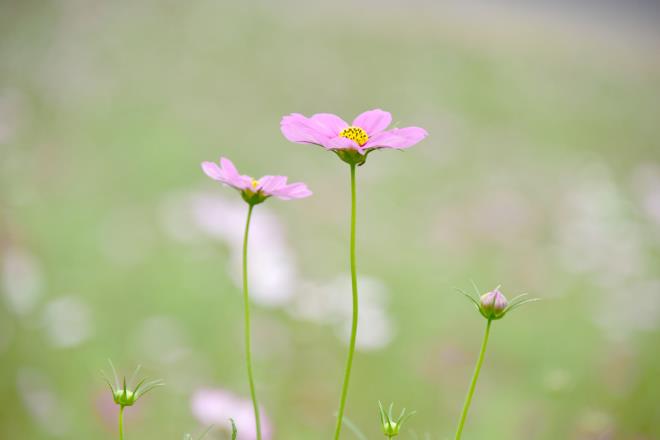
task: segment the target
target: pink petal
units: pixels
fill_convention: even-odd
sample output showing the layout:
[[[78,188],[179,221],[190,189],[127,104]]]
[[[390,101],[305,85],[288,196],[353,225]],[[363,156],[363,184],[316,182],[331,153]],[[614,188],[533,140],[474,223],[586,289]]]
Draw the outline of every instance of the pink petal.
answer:
[[[228,179],[234,179],[234,178],[239,176],[239,174],[237,169],[234,165],[232,161],[224,157],[220,157],[220,165],[225,175]]]
[[[229,418],[234,418],[241,440],[257,440],[254,413],[251,402],[226,390],[209,388],[196,391],[191,398],[191,408],[193,416],[203,425],[216,425],[221,429],[229,430]],[[271,440],[273,428],[264,408],[261,408],[262,420],[262,440]]]
[[[286,185],[287,181],[287,176],[273,176],[267,175],[259,179],[259,185],[257,188],[261,190],[267,194],[272,194],[272,192]]]
[[[395,129],[397,128],[384,132],[382,132],[370,138],[368,142],[362,147],[366,149],[371,148],[390,148],[401,149],[408,148],[416,144],[425,138],[428,134],[426,130],[418,127],[405,127],[407,128]]]
[[[217,180],[240,190],[250,187],[252,179],[248,176],[239,175],[238,171],[232,162],[228,158],[221,157],[220,162],[220,166],[212,162],[206,162],[202,163],[202,169],[208,176],[215,180]]]
[[[251,187],[252,177],[245,175],[240,175],[237,169],[231,161],[227,158],[221,157],[220,162],[221,167],[223,172],[225,176],[226,183],[239,189],[245,189]]]
[[[392,118],[390,113],[379,109],[375,109],[363,113],[357,116],[353,122],[353,126],[359,127],[365,130],[369,136],[373,136],[386,129],[390,125]]]
[[[272,195],[279,198],[283,200],[288,200],[304,198],[312,195],[312,193],[307,187],[304,183],[299,182],[287,185],[272,192]]]
[[[356,142],[350,139],[343,137],[338,136],[327,141],[326,147],[330,149],[352,149],[357,151],[363,154],[363,148]]]
[[[320,113],[314,115],[310,118],[316,125],[318,127],[319,131],[329,138],[336,137],[342,130],[348,126],[346,122],[338,116],[333,114],[327,113]]]
[[[322,126],[318,123],[300,114],[292,114],[282,118],[281,123],[281,130],[284,136],[290,141],[298,143],[309,143],[324,146],[330,136],[325,134],[328,130],[327,126]]]
[[[206,161],[201,164],[204,173],[211,178],[215,180],[224,181],[224,175],[220,167],[215,163]]]

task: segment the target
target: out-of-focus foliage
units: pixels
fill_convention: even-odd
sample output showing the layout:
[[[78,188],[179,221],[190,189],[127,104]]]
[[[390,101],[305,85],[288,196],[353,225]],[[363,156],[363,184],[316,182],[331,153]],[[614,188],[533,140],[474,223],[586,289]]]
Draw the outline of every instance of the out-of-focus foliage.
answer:
[[[275,439],[298,440],[329,438],[337,403],[350,313],[348,270],[349,167],[319,148],[291,144],[282,138],[278,125],[282,114],[332,112],[348,118],[376,106],[391,111],[400,124],[428,128],[430,138],[406,152],[375,152],[358,172],[358,267],[361,277],[362,317],[347,416],[370,439],[381,435],[375,404],[380,400],[417,410],[397,438],[446,438],[452,436],[485,324],[454,288],[470,289],[472,279],[486,292],[500,283],[506,296],[525,291],[544,300],[493,324],[491,342],[465,432],[465,439],[651,439],[660,437],[660,362],[658,325],[660,318],[660,69],[657,31],[643,28],[656,11],[604,10],[518,9],[511,5],[438,6],[433,2],[268,2],[82,1],[13,1],[0,2],[0,415],[0,437],[16,439],[115,439],[116,409],[99,373],[111,357],[123,375],[140,362],[149,377],[163,377],[167,385],[125,411],[129,438],[166,439],[216,426],[206,438],[228,438],[228,417],[235,417],[241,438],[249,439],[244,412],[247,387],[242,358],[242,305],[238,287],[240,242],[246,207],[238,195],[203,176],[199,163],[226,155],[250,175],[285,174],[310,186],[315,196],[296,203],[270,202],[255,209],[251,253],[257,385],[269,430]]]

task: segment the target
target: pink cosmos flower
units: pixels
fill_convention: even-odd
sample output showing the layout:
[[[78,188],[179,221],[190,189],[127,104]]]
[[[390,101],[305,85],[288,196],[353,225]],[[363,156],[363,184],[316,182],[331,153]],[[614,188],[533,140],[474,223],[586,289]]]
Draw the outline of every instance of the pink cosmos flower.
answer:
[[[251,401],[224,389],[204,388],[196,391],[193,395],[191,401],[191,407],[194,417],[204,426],[215,425],[220,427],[229,428],[229,418],[234,418],[238,431],[238,438],[246,440],[257,440],[254,412]],[[269,440],[273,438],[273,428],[270,421],[263,408],[260,408],[262,423],[262,436],[264,440]]]
[[[287,177],[267,175],[259,179],[255,179],[249,176],[240,174],[232,162],[228,158],[220,157],[220,165],[213,162],[202,162],[202,168],[206,175],[215,180],[219,181],[240,191],[245,201],[251,204],[255,204],[263,202],[268,197],[274,196],[283,200],[289,200],[303,198],[313,195],[304,183],[297,183],[287,184]]]
[[[385,148],[394,149],[403,149],[411,147],[425,138],[428,134],[426,130],[416,127],[394,128],[386,131],[392,120],[391,113],[378,109],[374,109],[363,113],[357,116],[350,125],[338,116],[327,113],[314,114],[309,118],[297,113],[282,117],[281,130],[286,138],[293,142],[315,144],[339,154],[343,150],[357,151],[361,155],[365,155],[372,150]]]

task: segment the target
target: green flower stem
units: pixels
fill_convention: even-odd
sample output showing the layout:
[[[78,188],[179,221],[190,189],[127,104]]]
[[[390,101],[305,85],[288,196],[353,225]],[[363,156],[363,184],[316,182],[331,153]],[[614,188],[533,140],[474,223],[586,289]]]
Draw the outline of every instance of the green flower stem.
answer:
[[[253,376],[251,353],[250,311],[248,287],[247,253],[248,251],[248,237],[252,213],[254,205],[249,203],[249,208],[247,216],[243,244],[243,257],[242,261],[243,271],[243,286],[244,308],[245,342],[245,350],[246,362],[250,392],[254,410],[257,436],[257,440],[261,440],[261,428],[259,408],[258,404]]]
[[[123,420],[123,416],[125,407],[124,406],[120,406],[119,417],[119,439],[122,440],[124,439]]]
[[[457,430],[455,440],[460,440],[474,392],[476,385],[484,359],[488,341],[492,320],[488,319],[482,344],[481,349],[475,369],[469,389],[466,398]]]
[[[347,395],[355,348],[358,322],[358,294],[355,247],[356,237],[356,164],[350,164],[351,180],[351,214],[350,237],[350,257],[353,311],[351,332],[349,348],[340,402],[334,439],[338,440],[340,436]]]

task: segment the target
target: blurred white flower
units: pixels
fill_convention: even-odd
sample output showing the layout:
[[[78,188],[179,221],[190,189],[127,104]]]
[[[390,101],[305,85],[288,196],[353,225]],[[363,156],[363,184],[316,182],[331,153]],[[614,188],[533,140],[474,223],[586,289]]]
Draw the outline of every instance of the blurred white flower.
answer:
[[[17,315],[23,316],[29,313],[33,310],[42,294],[43,284],[43,279],[41,270],[36,258],[23,249],[15,248],[6,248],[2,258],[2,289],[8,308]]]
[[[230,430],[229,418],[234,418],[238,431],[238,438],[242,440],[257,440],[254,413],[252,403],[249,399],[243,398],[229,391],[221,389],[200,389],[193,394],[191,401],[191,407],[194,417],[204,426],[212,425]],[[272,440],[272,428],[269,420],[261,406],[260,411],[263,440]]]
[[[564,203],[560,209],[558,242],[560,259],[569,269],[591,276],[599,288],[594,306],[590,308],[593,319],[605,332],[608,337],[619,340],[629,337],[636,331],[658,328],[660,314],[660,281],[649,279],[648,266],[648,237],[642,224],[636,221],[631,201],[611,178],[606,168],[598,166],[585,172],[585,177],[574,184]],[[638,173],[637,180],[638,184],[648,178],[648,173]]]
[[[610,286],[599,293],[599,299],[593,306],[593,319],[605,332],[608,337],[613,340],[624,340],[637,331],[651,331],[658,328],[660,324],[660,280],[645,280],[617,286]]]
[[[268,306],[280,306],[288,302],[292,295],[297,275],[295,259],[285,237],[284,229],[275,215],[265,206],[258,206],[252,218],[248,255],[251,298],[256,302]],[[237,288],[242,285],[241,271],[242,265],[242,245],[247,209],[244,202],[238,197],[234,200],[223,199],[217,196],[197,196],[195,200],[195,213],[199,227],[206,232],[224,241],[231,248],[231,259],[230,274]]]
[[[53,346],[63,348],[74,347],[86,341],[92,336],[93,330],[91,311],[88,305],[73,296],[66,296],[50,301],[45,307],[43,314],[43,323],[47,338],[50,340]]]
[[[360,311],[356,344],[356,349],[362,351],[368,351],[381,349],[387,346],[392,340],[394,336],[394,331],[393,324],[384,310],[366,308]],[[347,319],[344,323],[343,328],[338,330],[337,332],[341,339],[347,344],[349,340],[351,327],[350,323]]]
[[[636,169],[633,178],[633,183],[641,199],[641,203],[644,211],[649,217],[653,221],[660,226],[660,165],[647,163],[640,166]]]
[[[560,260],[571,270],[592,275],[603,285],[616,284],[624,282],[637,275],[644,266],[644,238],[639,226],[631,219],[629,203],[610,176],[606,169],[596,168],[585,172],[586,176],[572,186],[563,203],[558,210],[558,248]]]
[[[340,338],[348,343],[352,313],[351,286],[349,276],[342,276],[324,284],[304,280],[299,277],[295,254],[288,244],[283,227],[274,213],[264,206],[259,206],[253,215],[250,236],[249,258],[250,296],[254,302],[265,306],[286,308],[295,318],[332,325]],[[240,197],[229,198],[219,195],[197,192],[177,194],[166,199],[162,206],[162,223],[166,233],[178,241],[192,243],[211,237],[225,244],[230,252],[229,274],[240,294],[243,238],[247,209]],[[371,350],[385,347],[392,340],[394,333],[393,325],[386,311],[387,288],[382,282],[373,278],[360,276],[360,317],[357,348],[363,350]]]
[[[27,411],[37,424],[44,430],[51,435],[60,437],[64,437],[69,429],[70,425],[70,416],[61,398],[58,398],[56,393],[52,388],[45,376],[41,373],[31,368],[22,368],[18,370],[17,381],[17,390],[21,401]]]
[[[173,196],[164,201],[162,212],[162,223],[165,230],[170,236],[179,241],[193,243],[208,236],[225,244],[230,252],[229,275],[236,286],[238,294],[242,285],[242,248],[247,209],[245,202],[239,197],[229,198],[219,195],[198,192]],[[265,306],[276,307],[286,304],[292,297],[297,277],[297,269],[294,255],[287,242],[283,227],[275,215],[265,206],[259,206],[253,214],[250,235],[248,256],[249,260],[250,297],[254,302]]]
[[[159,216],[160,224],[166,235],[172,239],[182,243],[191,244],[199,242],[204,236],[197,224],[193,210],[193,201],[194,195],[188,192],[181,191],[170,194],[161,202]]]
[[[294,317],[319,323],[333,325],[338,335],[346,344],[349,340],[352,315],[352,293],[350,276],[342,275],[326,284],[320,284],[309,282],[302,283],[292,304],[289,309]],[[360,275],[358,279],[359,303],[359,314],[358,331],[356,345],[359,350],[373,350],[383,348],[390,343],[394,335],[394,327],[386,311],[387,288],[383,282],[372,277]]]

